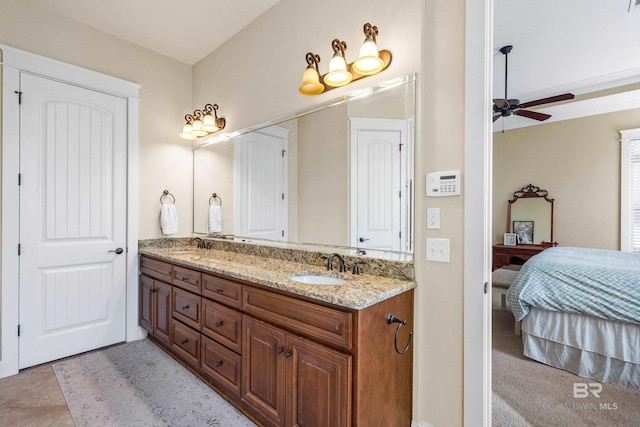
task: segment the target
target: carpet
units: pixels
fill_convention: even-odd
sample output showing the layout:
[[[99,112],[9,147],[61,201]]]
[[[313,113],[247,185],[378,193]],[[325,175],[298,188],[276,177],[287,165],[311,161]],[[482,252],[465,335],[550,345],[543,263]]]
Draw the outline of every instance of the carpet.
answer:
[[[78,427],[89,426],[214,426],[235,427],[256,426],[252,422],[209,387],[201,380],[147,339],[143,339],[92,352],[54,364],[54,370],[74,420]]]
[[[600,397],[574,398],[574,383],[593,383],[597,381],[579,377],[569,372],[549,366],[527,358],[522,354],[523,348],[521,337],[514,335],[513,331],[515,319],[510,311],[499,310],[500,304],[499,295],[494,295],[493,307],[492,366],[492,378],[493,396],[492,417],[494,426],[597,426],[638,426],[640,418],[640,394],[634,390],[620,387],[604,382]]]

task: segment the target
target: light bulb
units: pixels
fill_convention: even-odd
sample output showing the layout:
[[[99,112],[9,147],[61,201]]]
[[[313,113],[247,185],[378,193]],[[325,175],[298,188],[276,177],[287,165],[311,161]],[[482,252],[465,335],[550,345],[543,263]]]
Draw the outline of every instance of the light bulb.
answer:
[[[328,85],[334,87],[343,86],[351,82],[352,78],[351,73],[347,71],[347,67],[345,59],[341,56],[336,53],[332,58],[329,65],[329,72],[324,78],[324,82]]]

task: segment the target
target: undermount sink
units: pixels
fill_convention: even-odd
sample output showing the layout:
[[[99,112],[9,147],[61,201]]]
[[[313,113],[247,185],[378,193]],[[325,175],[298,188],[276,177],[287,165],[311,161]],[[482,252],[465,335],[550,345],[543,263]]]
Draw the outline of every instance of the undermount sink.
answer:
[[[347,281],[338,277],[335,277],[327,275],[317,274],[303,273],[300,273],[289,276],[289,279],[301,283],[319,285],[339,285],[347,283]]]
[[[184,249],[180,250],[175,250],[169,252],[172,254],[186,254],[193,253],[197,252],[197,249]]]

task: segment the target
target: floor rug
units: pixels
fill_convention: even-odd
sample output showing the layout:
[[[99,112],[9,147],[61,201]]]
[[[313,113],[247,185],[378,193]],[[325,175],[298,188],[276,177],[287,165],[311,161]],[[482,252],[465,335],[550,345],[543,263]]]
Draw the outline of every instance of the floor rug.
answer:
[[[54,364],[54,369],[73,418],[78,427],[89,426],[216,426],[233,427],[256,426],[252,422],[193,374],[147,339],[119,345],[89,353]]]

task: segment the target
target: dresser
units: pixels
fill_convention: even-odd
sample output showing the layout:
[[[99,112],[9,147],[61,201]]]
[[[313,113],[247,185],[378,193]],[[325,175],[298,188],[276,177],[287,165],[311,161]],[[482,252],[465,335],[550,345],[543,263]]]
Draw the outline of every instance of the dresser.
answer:
[[[544,245],[537,245],[533,244],[529,245],[514,245],[516,246],[500,244],[495,244],[493,247],[492,262],[492,270],[497,270],[498,268],[513,264],[520,264],[551,246]]]

